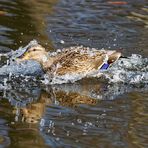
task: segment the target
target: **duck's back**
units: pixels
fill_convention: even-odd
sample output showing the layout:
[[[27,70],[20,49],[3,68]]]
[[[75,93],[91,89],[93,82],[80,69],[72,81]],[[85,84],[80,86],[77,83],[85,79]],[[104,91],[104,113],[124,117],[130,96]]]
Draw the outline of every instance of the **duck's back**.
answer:
[[[49,66],[47,71],[50,73],[53,72],[57,75],[74,74],[84,74],[86,75],[100,68],[104,63],[107,57],[106,52],[102,50],[98,50],[86,48],[76,48],[72,47],[75,49],[64,49],[64,51],[59,54],[55,56],[55,59],[53,63],[50,67]]]

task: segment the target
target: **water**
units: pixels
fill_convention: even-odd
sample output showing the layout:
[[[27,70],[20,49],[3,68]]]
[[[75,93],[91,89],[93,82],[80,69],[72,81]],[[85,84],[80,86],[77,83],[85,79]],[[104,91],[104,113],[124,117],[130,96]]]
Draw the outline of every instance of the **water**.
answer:
[[[98,79],[96,75],[92,78],[85,78],[74,83],[55,85],[47,85],[34,78],[22,77],[6,79],[1,79],[0,84],[0,141],[1,147],[93,147],[148,147],[147,138],[148,138],[147,123],[147,97],[148,99],[147,86],[148,79],[147,72],[147,60],[148,52],[147,33],[148,35],[147,25],[148,21],[147,14],[148,9],[146,0],[127,1],[127,4],[117,5],[104,0],[93,1],[79,0],[72,1],[68,0],[55,1],[49,0],[36,1],[30,0],[28,4],[27,0],[22,1],[0,0],[0,31],[0,52],[5,53],[13,49],[17,49],[21,46],[27,45],[32,39],[36,39],[49,50],[77,45],[99,48],[117,49],[130,59],[119,60],[111,69],[111,71],[105,71],[102,79]],[[2,58],[0,64],[4,65],[7,60]]]

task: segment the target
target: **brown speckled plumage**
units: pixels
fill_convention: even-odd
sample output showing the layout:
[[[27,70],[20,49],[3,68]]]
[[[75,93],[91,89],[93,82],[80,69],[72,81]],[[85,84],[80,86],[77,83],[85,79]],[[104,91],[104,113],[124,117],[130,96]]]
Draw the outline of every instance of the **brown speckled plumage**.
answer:
[[[113,62],[117,60],[120,56],[121,54],[115,51],[99,50],[92,48],[85,47],[81,46],[72,47],[68,48],[65,48],[61,50],[57,50],[56,52],[49,53],[45,51],[45,50],[42,46],[38,45],[40,46],[32,47],[35,49],[28,49],[28,50],[24,55],[22,59],[22,60],[26,60],[31,59],[35,60],[41,63],[42,66],[44,71],[48,74],[51,75],[55,74],[61,76],[59,75],[72,74],[83,74],[87,75],[87,74],[92,72],[95,70],[100,69],[103,64],[109,59]]]

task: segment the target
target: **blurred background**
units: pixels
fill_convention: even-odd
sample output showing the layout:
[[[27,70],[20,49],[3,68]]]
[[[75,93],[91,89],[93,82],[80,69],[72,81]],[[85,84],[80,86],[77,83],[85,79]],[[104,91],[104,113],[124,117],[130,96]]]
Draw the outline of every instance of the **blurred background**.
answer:
[[[96,0],[88,1],[90,0],[74,0],[76,1],[68,0],[29,0],[31,1],[25,0],[22,1],[18,0],[13,1],[11,0],[0,0],[0,51],[6,51],[10,49],[16,49],[20,46],[26,45],[29,41],[33,39],[37,39],[43,46],[48,47],[48,51],[54,48],[60,48],[67,47],[75,45],[82,45],[91,47],[95,47],[99,49],[104,48],[118,49],[122,49],[125,54],[137,53],[143,55],[148,55],[147,48],[148,47],[147,38],[148,19],[147,12],[148,14],[147,1],[145,0],[130,0],[126,1]]]

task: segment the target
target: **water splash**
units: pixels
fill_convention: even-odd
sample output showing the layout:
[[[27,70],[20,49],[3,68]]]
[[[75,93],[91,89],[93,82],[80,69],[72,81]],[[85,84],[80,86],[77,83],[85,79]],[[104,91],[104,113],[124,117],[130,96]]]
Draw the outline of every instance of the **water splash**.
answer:
[[[29,42],[29,44],[24,47],[20,47],[18,50],[14,51],[13,50],[7,54],[7,58],[8,56],[11,61],[13,59],[14,60],[19,57],[20,57],[25,53],[27,49],[34,46],[39,45],[37,41],[38,40],[33,40]]]
[[[147,84],[148,82],[148,59],[146,58],[142,58],[142,56],[134,54],[130,57],[126,58],[122,58],[120,59],[115,63],[107,70],[98,70],[88,74],[67,74],[60,76],[54,74],[52,78],[50,78],[46,75],[44,78],[46,79],[42,82],[48,84],[56,84],[71,83],[75,83],[73,82],[83,79],[81,78],[90,77],[88,78],[92,77],[98,79],[106,78],[105,79],[109,80],[109,83],[122,83],[135,84],[142,83]]]
[[[10,77],[15,75],[16,76],[22,76],[20,75],[25,76],[39,76],[43,75],[43,71],[41,66],[38,62],[31,60],[27,60],[29,61],[22,61],[21,63],[15,62],[11,63],[10,65],[6,65],[1,68],[0,69],[0,76],[6,76]]]
[[[130,57],[126,58],[122,58],[117,61],[111,68],[103,74],[108,80],[109,78],[109,82],[113,83],[122,82],[122,83],[135,84],[141,83],[148,84],[148,58],[143,58],[141,57],[143,56],[134,54]]]
[[[6,75],[10,78],[10,77],[15,75],[18,76],[22,75],[25,76],[44,76],[44,81],[43,79],[42,83],[47,84],[57,84],[70,83],[74,83],[74,82],[82,79],[88,77],[92,77],[97,79],[101,79],[103,78],[108,79],[110,83],[122,83],[135,84],[142,83],[147,84],[148,82],[148,58],[143,58],[141,57],[143,56],[134,54],[130,57],[126,58],[122,58],[120,59],[115,63],[107,70],[97,70],[90,73],[84,74],[86,73],[74,74],[76,73],[71,74],[67,74],[60,76],[56,74],[56,69],[61,65],[56,63],[55,67],[55,71],[51,76],[44,74],[44,73],[41,66],[38,62],[31,60],[20,62],[15,61],[15,59],[19,57],[30,47],[34,46],[39,45],[37,41],[33,39],[27,46],[23,47],[21,47],[17,50],[16,51],[12,51],[6,55],[10,58],[10,59],[7,65],[4,66],[0,68],[0,76],[5,75]],[[60,50],[58,50],[54,52],[49,52],[49,56],[53,56],[58,54],[63,51],[59,49]],[[68,49],[73,50],[77,50],[77,49],[81,50],[81,48],[86,48],[82,46],[77,46],[79,47],[71,47]],[[91,56],[92,54],[91,48],[86,47],[87,51]],[[84,49],[83,51],[82,49],[82,55],[83,53]],[[95,50],[97,49],[92,49]]]
[[[69,83],[73,83],[77,81],[82,79],[83,78],[87,76],[84,74],[67,74],[60,76],[55,74],[53,77],[49,77],[49,76],[45,74],[44,77],[44,81],[43,79],[42,83],[47,84],[53,85],[54,84],[60,84]]]

